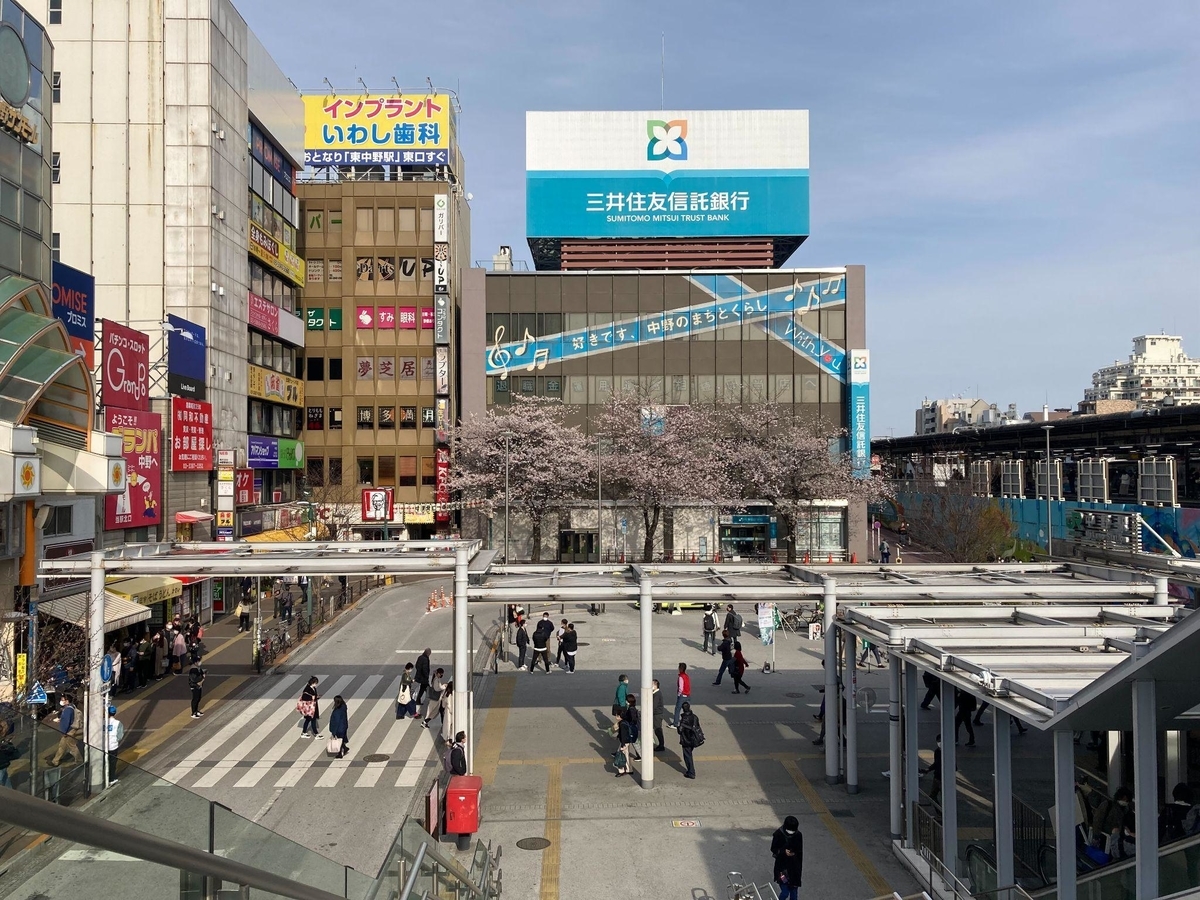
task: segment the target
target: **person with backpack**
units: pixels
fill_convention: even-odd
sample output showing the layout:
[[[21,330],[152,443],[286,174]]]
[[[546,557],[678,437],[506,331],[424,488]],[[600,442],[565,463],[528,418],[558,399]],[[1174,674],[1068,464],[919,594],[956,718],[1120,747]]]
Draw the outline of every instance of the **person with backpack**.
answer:
[[[525,660],[529,643],[529,636],[523,621],[518,621],[515,625],[515,642],[518,650],[517,669],[524,671]]]
[[[560,644],[560,649],[564,656],[566,663],[566,669],[569,675],[575,672],[577,648],[578,648],[578,636],[573,623],[568,623],[561,639]]]
[[[414,700],[416,704],[420,705],[425,694],[429,687],[431,666],[430,656],[432,651],[427,647],[415,662],[414,677],[418,690]]]
[[[742,653],[742,648],[740,642],[734,643],[734,657],[731,672],[733,676],[735,688],[733,693],[737,694],[741,694],[741,688],[745,688],[746,693],[750,693],[750,687],[743,680],[744,673],[748,667],[748,663]]]
[[[724,630],[728,632],[730,637],[734,641],[739,641],[743,623],[743,619],[736,611],[732,603],[727,605],[727,612],[724,625]]]
[[[720,685],[723,675],[727,670],[731,670],[734,664],[733,645],[733,641],[728,630],[722,631],[722,639],[718,649],[722,657],[722,661],[713,684],[714,685]]]
[[[125,736],[125,730],[123,724],[116,718],[117,710],[115,706],[109,706],[107,710],[108,714],[108,719],[106,727],[106,746],[108,758],[108,786],[116,784],[118,780],[117,775],[118,753],[119,747]]]
[[[1193,795],[1189,785],[1181,782],[1172,789],[1172,801],[1164,806],[1160,819],[1160,844],[1176,841],[1195,833],[1200,810],[1193,802]]]
[[[716,613],[713,607],[710,605],[705,607],[702,623],[703,650],[715,656],[716,648],[716,636],[717,618]]]
[[[459,731],[455,734],[453,743],[449,745],[443,755],[443,767],[445,774],[462,776],[468,774],[467,758],[465,746],[466,735],[464,731]]]
[[[774,860],[774,879],[780,886],[779,900],[798,900],[798,892],[801,882],[803,859],[803,840],[797,817],[788,815],[781,826],[773,835],[770,850]]]
[[[331,741],[330,750],[334,746],[333,742],[337,741],[337,750],[334,756],[338,759],[343,758],[349,749],[348,740],[348,708],[341,694],[334,697],[334,703],[329,722]]]
[[[201,665],[198,655],[189,670],[188,680],[191,696],[191,718],[196,719],[200,718],[205,714],[199,710],[206,672]]]
[[[413,699],[412,692],[415,681],[413,673],[414,667],[413,663],[407,663],[404,668],[396,700],[396,719],[401,720],[407,716],[416,717],[416,704]]]
[[[435,671],[429,683],[429,689],[424,711],[423,724],[427,728],[434,712],[438,710],[445,686],[443,669],[439,667]]]
[[[683,702],[677,730],[680,738],[681,752],[685,768],[684,778],[696,779],[693,756],[693,751],[704,743],[705,739],[697,716],[693,713],[689,702]]]

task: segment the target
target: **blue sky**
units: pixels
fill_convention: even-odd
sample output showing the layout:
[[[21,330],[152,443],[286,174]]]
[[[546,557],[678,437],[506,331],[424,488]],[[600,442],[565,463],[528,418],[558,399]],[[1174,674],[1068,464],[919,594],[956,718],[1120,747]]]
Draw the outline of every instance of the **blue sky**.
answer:
[[[1095,369],[1128,356],[1133,335],[1161,331],[1182,334],[1190,354],[1200,357],[1200,4],[1190,1],[987,4],[948,2],[552,2],[400,4],[390,0],[347,0],[335,8],[308,0],[234,0],[286,73],[302,88],[355,87],[359,76],[374,89],[425,84],[456,89],[461,99],[460,137],[473,204],[472,257],[485,260],[503,243],[527,255],[524,239],[524,112],[529,109],[655,109],[660,105],[660,33],[666,34],[665,100],[667,108],[803,108],[811,110],[811,237],[790,260],[794,266],[860,263],[867,266],[868,343],[872,351],[872,432],[909,434],[920,399],[961,393],[1027,409],[1076,406]]]

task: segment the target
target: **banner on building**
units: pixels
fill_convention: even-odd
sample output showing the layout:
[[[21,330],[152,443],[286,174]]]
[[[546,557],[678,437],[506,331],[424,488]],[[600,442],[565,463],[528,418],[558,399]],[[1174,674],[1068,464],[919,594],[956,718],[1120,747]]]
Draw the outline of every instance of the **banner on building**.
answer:
[[[105,431],[121,435],[123,441],[122,450],[127,472],[126,488],[123,493],[105,497],[105,528],[109,530],[144,527],[159,524],[161,517],[160,501],[162,484],[161,453],[162,422],[159,413],[107,407],[105,411]]]
[[[254,474],[252,469],[237,469],[235,480],[235,506],[250,506],[254,501]]]
[[[450,498],[449,482],[450,454],[449,449],[442,447],[436,450],[435,477],[435,499],[439,505],[448,503]],[[438,511],[435,518],[438,523],[444,523],[449,521],[450,517],[448,512]]]
[[[422,330],[428,330],[433,329],[435,324],[434,311],[432,307],[420,307],[420,326]]]
[[[107,319],[102,321],[102,352],[101,403],[105,406],[112,406],[130,410],[149,410],[149,340],[147,335]]]
[[[252,435],[248,439],[248,461],[251,469],[299,469],[304,465],[304,447],[302,442],[296,440]]]
[[[362,489],[361,516],[363,522],[387,522],[392,520],[394,488],[376,488]]]
[[[433,211],[434,243],[449,243],[449,194],[435,194],[434,199]]]
[[[94,368],[95,320],[95,280],[93,276],[54,260],[52,267],[52,302],[54,315],[64,324],[73,350],[82,356],[89,370]]]
[[[870,375],[869,350],[850,350],[849,355],[849,424],[851,460],[854,476],[861,479],[869,478],[871,473],[869,402],[869,387]]]
[[[183,318],[167,314],[167,386],[170,394],[195,400],[206,400],[206,370],[207,362],[206,329]]]
[[[285,276],[298,285],[305,284],[305,261],[276,239],[252,220],[248,220],[249,238],[248,243],[250,254]]]
[[[450,395],[450,370],[449,347],[437,346],[435,350],[435,364],[436,368],[435,385],[435,393],[439,395]]]
[[[301,380],[251,364],[248,368],[248,395],[252,397],[299,408],[304,406],[304,386]]]
[[[214,461],[212,407],[211,403],[176,397],[171,398],[171,471],[212,471]]]
[[[438,345],[450,345],[450,311],[449,298],[445,295],[439,295],[434,298],[434,342]]]
[[[303,96],[305,111],[305,164],[314,166],[349,165],[451,165],[450,151],[455,120],[451,96],[444,94],[383,95],[345,94],[309,94]]]

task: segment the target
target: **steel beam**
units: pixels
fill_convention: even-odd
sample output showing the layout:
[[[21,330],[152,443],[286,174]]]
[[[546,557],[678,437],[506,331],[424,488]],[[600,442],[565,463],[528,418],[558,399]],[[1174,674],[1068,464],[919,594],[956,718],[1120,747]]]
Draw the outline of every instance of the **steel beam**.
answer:
[[[1011,727],[1009,713],[994,707],[993,724],[994,784],[994,829],[996,869],[996,885],[1003,886],[1015,884],[1014,857],[1013,804],[1011,748]]]
[[[957,775],[956,757],[957,753],[954,728],[956,710],[955,686],[950,682],[943,680],[941,684],[939,705],[941,722],[941,756],[942,760],[941,791],[943,838],[943,863],[951,874],[958,875]]]
[[[901,660],[898,656],[889,655],[889,690],[888,705],[889,727],[889,766],[890,838],[895,841],[902,837],[903,811],[903,780],[901,714]]]
[[[661,727],[661,723],[652,721],[653,713],[653,647],[652,640],[654,589],[651,579],[643,579],[640,584],[640,672],[641,694],[639,698],[642,725],[640,740],[642,758],[641,763],[642,788],[649,790],[654,786],[654,751],[645,745],[655,739],[654,728]]]
[[[894,656],[890,658],[900,661],[904,669],[904,759],[903,766],[906,848],[916,850],[915,807],[919,800],[919,704],[920,690],[919,671],[915,666]],[[897,769],[892,769],[893,780],[897,777]]]
[[[1076,803],[1074,789],[1074,753],[1073,734],[1070,730],[1053,731],[1054,790],[1055,794],[1054,827],[1056,836],[1057,890],[1057,900],[1077,900],[1076,844],[1074,836]]]
[[[825,701],[825,777],[828,784],[836,784],[840,779],[840,767],[839,763],[841,740],[839,725],[839,709],[838,670],[836,626],[837,584],[835,578],[827,578],[823,584],[823,622]]]
[[[1140,900],[1153,900],[1159,896],[1158,819],[1158,803],[1157,799],[1158,767],[1156,712],[1155,704],[1156,684],[1153,680],[1136,680],[1132,686],[1132,704],[1134,764],[1135,868],[1136,897]]]

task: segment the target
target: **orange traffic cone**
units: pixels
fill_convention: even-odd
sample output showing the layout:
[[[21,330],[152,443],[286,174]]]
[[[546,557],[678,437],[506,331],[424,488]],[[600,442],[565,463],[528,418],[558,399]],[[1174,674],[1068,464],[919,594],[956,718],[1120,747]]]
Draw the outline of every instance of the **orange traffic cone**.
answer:
[[[694,551],[691,555],[691,561],[694,565],[697,561],[696,553]]]
[[[807,551],[804,558],[804,564],[809,564],[810,562],[810,555]]]
[[[852,552],[850,560],[851,564],[856,564],[857,560],[856,559],[856,554]]]
[[[833,562],[832,554],[830,553],[827,560],[828,564],[832,564]]]

